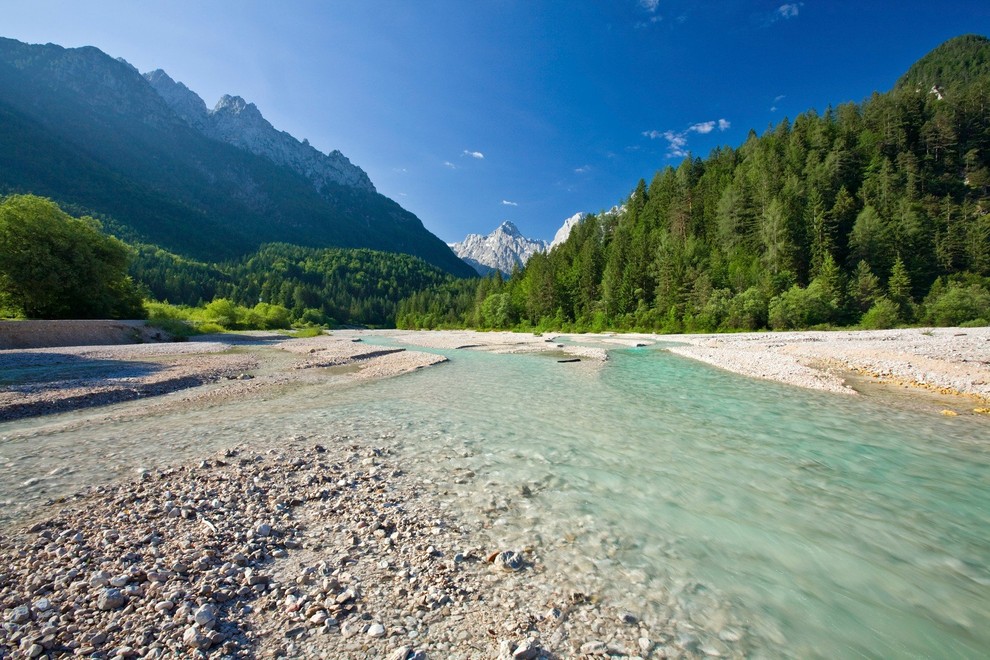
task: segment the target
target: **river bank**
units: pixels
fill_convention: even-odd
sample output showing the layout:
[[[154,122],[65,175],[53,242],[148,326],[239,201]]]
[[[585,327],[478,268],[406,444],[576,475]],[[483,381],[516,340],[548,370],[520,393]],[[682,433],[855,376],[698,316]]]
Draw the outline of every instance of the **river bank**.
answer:
[[[500,479],[465,463],[488,452],[486,438],[475,448],[453,431],[446,450],[427,452],[446,474],[440,478],[406,462],[408,452],[424,438],[357,432],[305,417],[306,433],[271,431],[304,400],[325,398],[368,379],[397,374],[444,359],[412,348],[548,354],[559,359],[581,358],[581,364],[553,364],[554,372],[594,381],[607,347],[632,348],[679,341],[674,350],[697,348],[724,369],[749,367],[756,378],[845,355],[844,367],[925,364],[941,379],[963,370],[973,381],[951,381],[952,397],[968,404],[982,391],[988,336],[984,328],[948,331],[854,334],[823,337],[813,333],[689,337],[588,335],[557,337],[497,333],[339,332],[332,337],[290,340],[260,335],[224,342],[20,352],[1,355],[27,379],[74,380],[51,376],[73,366],[67,356],[91,362],[111,380],[140,377],[125,370],[146,362],[147,378],[171,368],[225,368],[229,377],[105,408],[93,407],[0,425],[0,462],[9,478],[0,545],[0,648],[34,657],[91,651],[119,657],[210,656],[521,658],[620,655],[632,657],[746,657],[780,635],[751,625],[713,596],[709,611],[697,606],[707,592],[691,579],[684,584],[633,570],[623,578],[649,585],[650,598],[666,604],[656,612],[640,612],[601,595],[600,586],[615,580],[608,570],[624,570],[616,555],[637,542],[599,529],[597,520],[550,525],[556,534],[505,522],[516,509],[542,514],[541,497],[564,487],[557,476],[520,481],[515,469]],[[109,447],[82,466],[76,431],[100,428],[93,446]],[[452,502],[479,495],[486,500],[473,517],[460,515]],[[251,434],[252,417],[270,421],[263,430]],[[162,425],[183,424],[166,437],[156,435]],[[388,346],[372,345],[369,335],[386,336]],[[227,414],[235,406],[240,420],[229,424]],[[681,555],[675,543],[664,563]],[[280,394],[300,391],[293,404]],[[786,657],[785,641],[773,649]]]
[[[333,376],[353,380],[393,376],[444,361],[439,355],[400,349],[384,349],[360,343],[360,338],[325,336],[299,339],[276,333],[256,332],[249,333],[201,336],[187,342],[148,343],[98,346],[69,346],[0,351],[0,422],[153,397],[184,390],[184,402],[200,397],[223,399],[277,386],[326,378],[330,368]]]
[[[537,336],[523,333],[482,333],[467,331],[433,332],[390,331],[387,336],[408,344],[450,349],[463,347],[505,353],[555,350],[557,346],[571,355],[594,359],[607,359],[606,349],[616,346],[630,348],[660,345],[673,353],[742,375],[800,387],[842,394],[873,393],[881,389],[905,391],[921,395],[936,394],[956,403],[961,413],[990,407],[990,327],[975,328],[919,328],[873,331],[822,331],[745,333],[705,335],[595,334]]]

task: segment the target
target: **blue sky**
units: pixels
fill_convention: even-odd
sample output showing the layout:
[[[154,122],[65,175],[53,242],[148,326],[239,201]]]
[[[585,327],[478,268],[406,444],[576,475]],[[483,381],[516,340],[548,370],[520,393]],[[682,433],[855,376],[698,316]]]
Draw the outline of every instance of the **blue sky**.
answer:
[[[379,190],[418,215],[429,229],[448,242],[491,231],[503,220],[512,220],[527,236],[550,239],[564,218],[577,212],[598,211],[623,201],[638,181],[692,153],[703,157],[717,145],[739,146],[748,133],[804,111],[866,98],[874,91],[886,91],[913,62],[947,39],[966,33],[990,35],[990,2],[983,0],[932,1],[584,0],[299,0],[280,2],[249,0],[102,0],[96,1],[0,0],[0,36],[70,47],[92,45],[145,71],[161,68],[199,94],[211,108],[225,92],[255,103],[271,123],[324,151],[338,149],[366,171]]]

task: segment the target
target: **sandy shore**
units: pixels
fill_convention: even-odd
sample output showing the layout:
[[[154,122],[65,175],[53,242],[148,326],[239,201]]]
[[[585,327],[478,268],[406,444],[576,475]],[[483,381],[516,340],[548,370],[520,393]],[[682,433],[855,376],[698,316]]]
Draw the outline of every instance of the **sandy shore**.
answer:
[[[552,578],[534,548],[494,546],[480,530],[466,528],[433,495],[430,484],[393,462],[388,441],[328,433],[270,439],[270,451],[243,444],[190,461],[168,458],[134,478],[96,484],[24,511],[0,533],[0,657],[61,657],[80,653],[109,657],[245,657],[494,658],[747,656],[747,640],[730,628],[708,642],[677,622],[644,621],[591,595],[567,590]],[[278,389],[334,379],[343,385],[400,374],[445,360],[414,347],[512,352],[546,352],[600,366],[609,347],[668,346],[673,352],[745,375],[847,394],[846,376],[855,374],[914,392],[936,391],[960,403],[959,409],[983,409],[990,399],[990,328],[891,331],[690,336],[622,335],[539,336],[508,333],[343,332],[307,340],[262,333],[184,343],[0,351],[0,414],[10,419],[146,397],[141,406],[113,407],[113,419],[200,405],[221,414],[226,401],[263,401]],[[389,347],[361,341],[370,334],[387,336]]]

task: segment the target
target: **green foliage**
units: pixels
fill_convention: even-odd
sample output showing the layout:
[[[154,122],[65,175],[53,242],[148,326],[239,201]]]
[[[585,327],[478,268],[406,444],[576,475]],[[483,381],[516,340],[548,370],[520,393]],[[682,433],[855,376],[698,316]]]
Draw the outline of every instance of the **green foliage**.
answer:
[[[140,318],[144,315],[140,297],[126,271],[133,254],[124,243],[101,233],[99,224],[91,218],[72,218],[50,200],[31,195],[12,195],[0,201],[0,308],[30,318]]]
[[[924,317],[926,322],[933,325],[948,326],[975,323],[986,326],[990,316],[990,282],[976,283],[951,282],[933,289],[924,302]]]
[[[219,264],[209,264],[184,258],[151,246],[140,246],[132,271],[136,280],[146,287],[152,297],[191,307],[210,301],[204,308],[204,319],[225,328],[287,328],[293,324],[327,326],[339,324],[348,325],[390,326],[396,324],[400,301],[426,288],[460,281],[417,258],[401,254],[331,248],[317,249],[273,243],[242,259]]]
[[[325,332],[323,328],[310,326],[300,328],[292,333],[292,336],[299,338],[308,338],[322,336]]]
[[[874,275],[866,261],[861,260],[852,274],[848,287],[848,299],[850,307],[854,315],[858,316],[869,310],[882,294],[882,289],[879,278]]]
[[[655,173],[648,185],[641,179],[618,210],[584,218],[564,244],[530,262],[499,289],[477,287],[471,311],[460,306],[444,322],[461,318],[467,326],[511,328],[523,323],[540,329],[690,331],[785,329],[864,322],[880,327],[917,321],[917,300],[944,276],[990,276],[990,96],[990,41],[978,36],[950,41],[926,60],[892,92],[818,113],[810,111],[751,135],[739,148],[716,148],[706,160],[691,158]],[[979,296],[974,290],[931,305],[927,315],[944,323],[973,317]],[[444,307],[429,292],[416,297],[416,323],[430,323]],[[938,79],[944,98],[931,93],[932,79]],[[437,293],[450,302],[449,288]]]
[[[891,270],[891,274],[888,280],[888,295],[890,300],[897,305],[899,312],[899,318],[904,321],[912,321],[915,314],[913,301],[911,295],[911,283],[909,275],[902,259],[898,256]]]
[[[796,285],[786,292],[777,296],[770,302],[768,314],[770,327],[775,330],[789,330],[814,326],[829,322],[835,314],[836,307],[821,279],[816,279],[806,288],[802,288]]]
[[[860,322],[860,327],[864,329],[872,330],[893,328],[900,324],[901,316],[901,311],[898,304],[886,297],[882,297],[876,301],[873,305],[863,316]]]
[[[163,303],[152,301],[145,301],[145,306],[150,323],[171,332],[171,328],[183,335],[232,330],[254,330],[287,329],[291,327],[291,317],[288,309],[278,305],[259,303],[252,308],[238,305],[228,299],[218,298],[209,303],[196,307]],[[188,330],[184,333],[183,326]]]

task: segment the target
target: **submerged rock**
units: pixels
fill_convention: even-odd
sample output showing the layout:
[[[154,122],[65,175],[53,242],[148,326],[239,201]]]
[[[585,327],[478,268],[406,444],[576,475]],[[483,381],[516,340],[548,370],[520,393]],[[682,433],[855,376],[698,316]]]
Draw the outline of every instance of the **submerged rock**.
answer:
[[[497,553],[492,561],[494,566],[505,571],[512,572],[520,570],[524,565],[524,561],[521,555],[514,551],[504,551]]]

